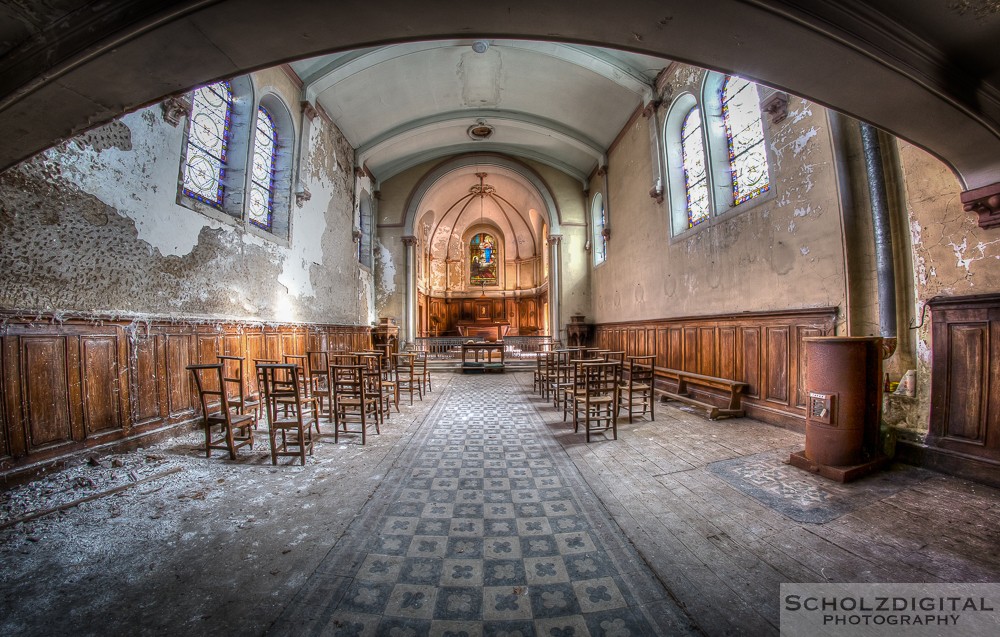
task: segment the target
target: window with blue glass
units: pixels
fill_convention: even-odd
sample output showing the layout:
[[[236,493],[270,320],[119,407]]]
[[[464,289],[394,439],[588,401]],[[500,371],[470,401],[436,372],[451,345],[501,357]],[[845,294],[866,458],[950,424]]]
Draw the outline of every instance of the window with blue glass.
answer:
[[[273,222],[275,182],[278,142],[276,128],[273,118],[264,107],[258,107],[251,172],[251,179],[247,213],[249,221],[256,226],[266,230],[271,230]]]
[[[227,153],[230,142],[232,127],[233,92],[228,81],[221,81],[193,91],[191,116],[189,122],[188,141],[184,163],[182,192],[189,197],[221,210],[224,202]]]

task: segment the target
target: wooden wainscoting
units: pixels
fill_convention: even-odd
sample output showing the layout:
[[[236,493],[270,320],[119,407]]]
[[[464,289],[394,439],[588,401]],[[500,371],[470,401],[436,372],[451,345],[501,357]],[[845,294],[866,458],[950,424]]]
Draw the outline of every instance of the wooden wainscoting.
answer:
[[[4,314],[0,330],[0,482],[97,447],[136,446],[140,441],[195,422],[198,401],[188,365],[215,362],[218,354],[277,360],[288,354],[304,354],[307,350],[352,351],[371,348],[370,327],[314,324],[266,325],[226,321],[127,321],[98,316],[64,319],[40,314],[29,318]],[[257,393],[250,366],[246,378],[248,392]]]
[[[906,461],[1000,487],[1000,355],[1000,294],[956,297],[938,297],[930,301],[932,340],[930,426],[926,442],[903,440],[897,444],[897,456]]]
[[[743,402],[748,415],[767,422],[804,430],[805,416],[805,349],[802,340],[807,337],[834,335],[837,307],[662,319],[620,323],[598,324],[595,328],[595,342],[597,346],[634,355],[656,355],[656,366],[671,368],[746,382],[749,386]],[[693,387],[694,392],[712,399],[713,391]],[[656,384],[667,387],[671,382],[661,377]]]

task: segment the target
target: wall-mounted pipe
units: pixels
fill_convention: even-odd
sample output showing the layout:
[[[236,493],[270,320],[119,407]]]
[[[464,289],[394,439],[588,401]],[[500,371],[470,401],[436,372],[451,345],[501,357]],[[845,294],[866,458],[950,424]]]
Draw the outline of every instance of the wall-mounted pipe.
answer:
[[[860,126],[861,137],[872,211],[877,280],[880,333],[883,338],[892,340],[890,355],[894,351],[897,331],[895,277],[893,258],[892,239],[887,195],[880,143],[878,139],[878,130],[863,121]]]

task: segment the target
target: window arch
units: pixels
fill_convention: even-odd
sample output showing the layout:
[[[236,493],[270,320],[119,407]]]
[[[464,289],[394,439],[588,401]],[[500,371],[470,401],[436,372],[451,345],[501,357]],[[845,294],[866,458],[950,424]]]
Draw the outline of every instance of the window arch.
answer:
[[[259,106],[257,112],[257,118],[254,141],[253,154],[247,210],[248,220],[256,226],[269,231],[272,230],[275,187],[275,172],[277,160],[278,137],[273,118],[265,107]]]
[[[607,256],[607,240],[605,231],[606,225],[606,212],[602,193],[599,192],[595,194],[592,204],[593,245],[594,253],[594,265],[600,265],[605,261]]]
[[[192,104],[187,133],[187,145],[183,163],[182,194],[215,208],[222,209],[225,195],[225,181],[228,153],[232,135],[233,92],[229,81],[222,81],[197,89],[192,94]]]

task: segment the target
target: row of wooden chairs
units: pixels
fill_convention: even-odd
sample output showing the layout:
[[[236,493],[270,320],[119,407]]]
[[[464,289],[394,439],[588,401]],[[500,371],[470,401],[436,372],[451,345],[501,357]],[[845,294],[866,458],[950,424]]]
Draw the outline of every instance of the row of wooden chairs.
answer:
[[[254,435],[262,418],[266,421],[273,465],[282,456],[296,456],[305,464],[306,455],[312,455],[315,438],[320,432],[320,420],[325,419],[334,424],[334,439],[337,443],[341,434],[359,434],[364,445],[369,427],[374,426],[376,435],[394,406],[398,414],[401,392],[409,393],[411,406],[415,392],[422,401],[424,392],[433,390],[424,353],[402,353],[391,356],[379,351],[339,352],[310,351],[303,355],[285,355],[283,361],[254,359],[256,390],[247,381],[245,358],[219,355],[219,363],[190,366],[201,402],[207,458],[216,449],[226,450],[234,460],[240,447],[254,444]]]
[[[575,432],[583,425],[588,443],[593,433],[610,431],[617,440],[617,422],[619,411],[626,410],[630,424],[636,416],[642,417],[648,413],[650,420],[654,419],[654,356],[626,356],[624,352],[587,348],[566,348],[542,353],[538,358],[534,375],[533,390],[547,399],[551,399],[555,408],[561,408],[564,422],[572,412]]]

